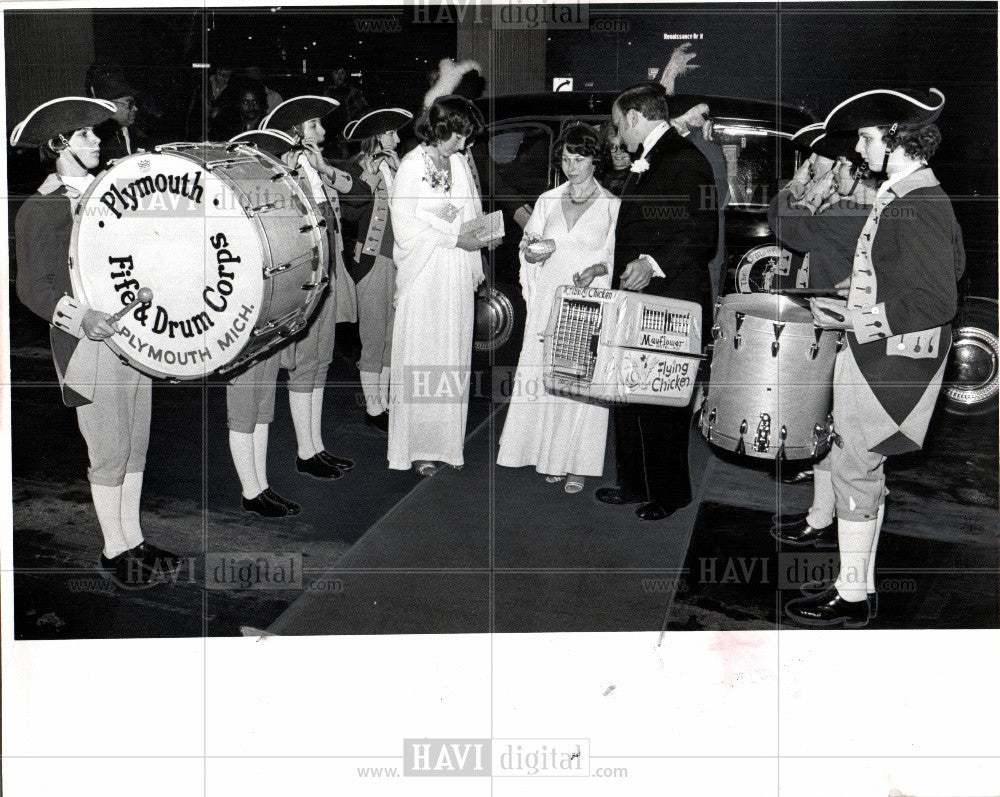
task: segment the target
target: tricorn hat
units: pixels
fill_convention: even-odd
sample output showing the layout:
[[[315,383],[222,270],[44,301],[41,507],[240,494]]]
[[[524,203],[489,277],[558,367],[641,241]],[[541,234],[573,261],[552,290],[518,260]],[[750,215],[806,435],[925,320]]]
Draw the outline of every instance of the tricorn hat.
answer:
[[[926,93],[908,90],[878,89],[859,93],[838,104],[825,119],[824,126],[829,131],[856,130],[863,127],[900,125],[921,126],[935,122],[946,102],[943,93],[933,87]]]
[[[337,100],[327,97],[316,95],[302,95],[283,101],[262,119],[258,127],[262,130],[267,128],[281,130],[288,130],[311,119],[321,118],[341,105]]]
[[[248,144],[256,147],[274,156],[279,157],[292,149],[295,145],[295,140],[286,133],[279,130],[270,129],[245,131],[234,136],[227,143],[234,144]]]
[[[30,147],[39,146],[60,135],[88,127],[92,127],[110,118],[117,110],[115,104],[108,100],[83,97],[63,97],[51,100],[36,107],[24,120],[14,127],[10,136],[10,145],[16,147]]]
[[[825,128],[823,123],[816,123],[805,126],[792,135],[791,142],[795,147],[810,152],[814,152],[823,157],[835,160],[839,157],[845,157],[853,161],[858,161],[859,157],[854,149],[858,139],[856,130],[846,131],[829,131]]]
[[[397,130],[413,118],[413,114],[403,109],[397,108],[386,108],[373,111],[356,120],[349,122],[343,130],[343,136],[345,140],[358,141],[378,134]]]

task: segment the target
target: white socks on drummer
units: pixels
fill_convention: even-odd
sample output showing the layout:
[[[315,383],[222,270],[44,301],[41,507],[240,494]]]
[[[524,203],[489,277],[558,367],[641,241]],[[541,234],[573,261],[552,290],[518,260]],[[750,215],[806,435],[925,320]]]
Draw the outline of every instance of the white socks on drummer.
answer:
[[[257,484],[261,492],[269,488],[267,476],[267,454],[269,427],[269,424],[257,424],[253,433],[253,458]]]
[[[383,404],[380,393],[380,375],[378,372],[360,371],[360,380],[366,404],[366,411],[368,415],[375,416],[381,415],[384,410]]]
[[[876,592],[875,575],[875,562],[878,543],[883,523],[885,511],[885,503],[881,503],[878,508],[875,535],[871,545],[866,574],[867,592],[870,594]]]
[[[382,405],[385,410],[389,410],[390,406],[390,376],[391,370],[390,366],[383,367],[379,376],[379,386],[380,400]]]
[[[310,395],[310,426],[313,446],[315,455],[322,452],[326,449],[322,439],[322,412],[324,391],[324,387],[315,388]]]
[[[874,545],[877,534],[877,520],[852,521],[841,518],[838,521],[838,537],[840,560],[840,570],[835,585],[840,596],[848,601],[863,601],[868,591],[869,575],[869,562],[874,560]],[[872,567],[872,585],[874,576],[874,567]]]
[[[144,473],[140,472],[125,473],[122,487],[120,507],[120,514],[122,530],[125,541],[130,549],[142,543],[144,539],[140,523],[140,506]]]
[[[122,486],[111,487],[104,485],[91,483],[92,498],[99,523],[104,539],[104,556],[110,559],[130,549],[122,530],[121,513]]]
[[[254,434],[229,431],[229,446],[236,471],[241,484],[242,495],[249,500],[259,495],[263,488],[258,484],[258,474],[255,465]]]
[[[832,472],[829,468],[829,457],[822,462],[815,465],[813,469],[814,478],[813,483],[814,497],[806,521],[811,528],[820,529],[824,528],[833,522],[835,514],[835,494],[833,486]]]
[[[299,458],[306,460],[318,453],[315,447],[311,428],[312,420],[312,392],[305,392],[289,391],[289,405],[296,437]]]

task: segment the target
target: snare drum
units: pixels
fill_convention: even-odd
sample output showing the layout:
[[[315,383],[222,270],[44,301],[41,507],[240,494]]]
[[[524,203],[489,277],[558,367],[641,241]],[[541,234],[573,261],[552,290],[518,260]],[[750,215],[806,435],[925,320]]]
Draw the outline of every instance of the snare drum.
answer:
[[[153,301],[130,312],[118,323],[119,333],[107,342],[134,367],[150,375],[185,380],[228,371],[259,358],[304,327],[319,302],[327,282],[328,245],[325,224],[314,203],[280,161],[253,146],[179,142],[120,159],[94,180],[75,211],[70,270],[74,293],[94,309],[113,313],[134,300],[140,287],[152,289]]]
[[[815,328],[809,308],[788,297],[762,294],[730,294],[723,298],[717,309],[709,389],[703,405],[700,428],[707,440],[720,447],[752,457],[778,459],[808,459],[826,452],[832,432],[832,379],[839,338],[837,331]]]

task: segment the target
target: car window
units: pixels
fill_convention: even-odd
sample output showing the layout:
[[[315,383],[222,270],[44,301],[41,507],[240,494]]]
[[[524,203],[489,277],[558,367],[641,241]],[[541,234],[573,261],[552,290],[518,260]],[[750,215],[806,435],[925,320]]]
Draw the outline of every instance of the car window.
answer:
[[[485,149],[486,161],[477,164],[481,171],[485,169],[488,175],[492,198],[498,202],[519,200],[533,202],[535,198],[550,187],[549,158],[553,140],[551,128],[543,124],[522,122],[496,125],[490,129]]]
[[[786,137],[765,128],[742,124],[727,124],[719,121],[714,128],[714,139],[721,146],[726,162],[730,194],[730,206],[749,208],[765,208],[778,190],[794,173],[797,163],[796,151]]]

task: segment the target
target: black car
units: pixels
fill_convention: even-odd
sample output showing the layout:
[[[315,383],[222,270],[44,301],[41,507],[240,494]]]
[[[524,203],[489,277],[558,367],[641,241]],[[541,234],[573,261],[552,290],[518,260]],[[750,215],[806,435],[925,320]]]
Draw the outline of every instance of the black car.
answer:
[[[581,120],[597,126],[610,118],[614,92],[556,92],[486,98],[476,101],[488,125],[483,138],[474,143],[472,151],[480,176],[486,208],[503,211],[506,233],[503,243],[489,255],[489,283],[481,289],[477,300],[475,348],[500,364],[515,363],[520,349],[525,313],[519,280],[518,246],[521,235],[513,213],[562,181],[559,165],[552,157],[552,145],[568,122]],[[716,96],[676,95],[670,98],[671,110],[680,113],[704,101],[710,107],[714,138],[725,156],[731,198],[725,214],[725,256],[720,293],[767,291],[775,278],[790,272],[792,253],[778,245],[767,223],[767,204],[798,167],[802,154],[789,143],[793,132],[817,120],[804,109],[777,103]],[[955,412],[974,413],[995,410],[1000,389],[1000,341],[997,334],[997,308],[994,267],[986,279],[964,281],[965,290],[985,295],[965,297],[955,323],[955,339],[943,392],[947,407]],[[971,271],[974,247],[967,239]]]

